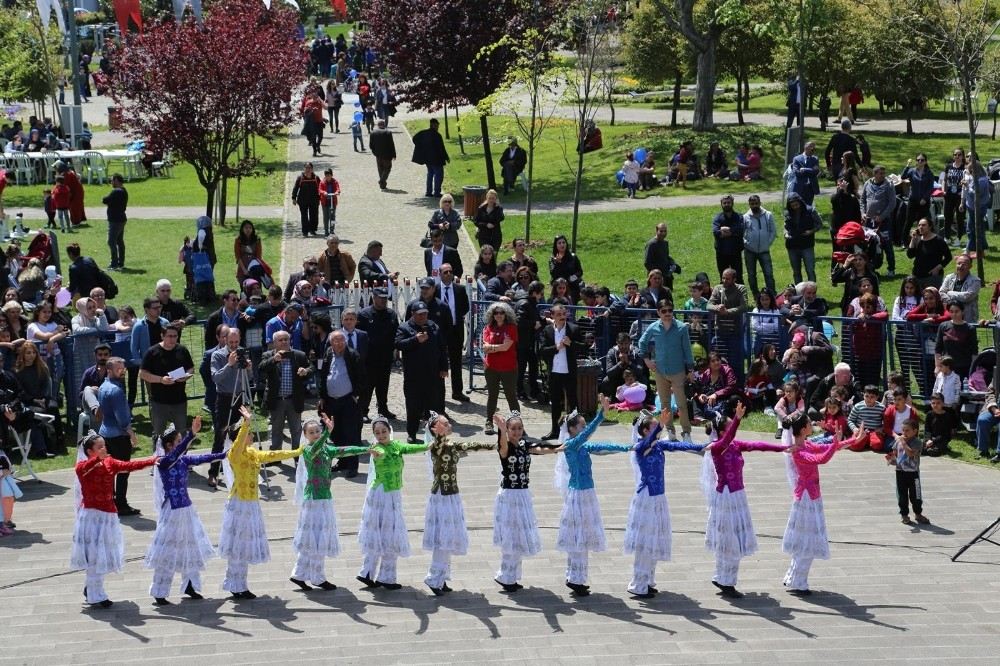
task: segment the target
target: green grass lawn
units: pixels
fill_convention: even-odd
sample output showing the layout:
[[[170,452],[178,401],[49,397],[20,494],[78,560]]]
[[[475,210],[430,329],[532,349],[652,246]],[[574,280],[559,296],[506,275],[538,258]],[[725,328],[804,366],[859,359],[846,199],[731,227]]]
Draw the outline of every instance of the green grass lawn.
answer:
[[[125,186],[129,193],[129,206],[195,206],[204,207],[206,200],[205,190],[198,181],[194,168],[187,163],[177,163],[170,178],[152,177],[127,182]],[[240,194],[241,205],[268,205],[281,203],[283,198],[287,160],[287,138],[283,133],[273,147],[259,137],[255,143],[255,152],[262,160],[260,166],[261,176],[243,179]],[[29,186],[8,186],[4,193],[4,205],[9,213],[15,213],[17,208],[41,208],[43,199],[42,191],[52,186],[40,184]],[[88,208],[91,215],[96,214],[103,197],[111,188],[109,183],[88,185],[84,179]],[[227,199],[230,209],[236,206],[236,185],[235,181],[228,186]],[[116,161],[109,165],[109,173],[122,172],[121,163]]]

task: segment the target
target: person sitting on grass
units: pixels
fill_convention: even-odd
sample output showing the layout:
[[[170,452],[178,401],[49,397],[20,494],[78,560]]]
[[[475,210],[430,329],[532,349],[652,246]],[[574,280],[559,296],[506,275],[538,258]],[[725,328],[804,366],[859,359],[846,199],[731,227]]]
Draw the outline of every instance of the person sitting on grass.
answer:
[[[874,451],[882,451],[886,445],[883,424],[884,406],[878,401],[879,389],[873,385],[868,385],[864,387],[863,400],[854,405],[848,418],[849,425],[854,429],[864,426],[866,432],[864,436],[859,436],[850,447],[852,451],[862,451],[869,447]]]
[[[959,422],[956,412],[946,407],[943,394],[936,392],[931,395],[930,408],[925,421],[923,441],[923,454],[931,456],[939,456],[948,454],[951,439],[955,437]]]
[[[616,395],[618,402],[611,405],[612,408],[621,411],[639,411],[644,407],[646,399],[647,391],[646,386],[637,381],[635,376],[631,370],[625,369],[622,374],[624,383],[616,389]]]

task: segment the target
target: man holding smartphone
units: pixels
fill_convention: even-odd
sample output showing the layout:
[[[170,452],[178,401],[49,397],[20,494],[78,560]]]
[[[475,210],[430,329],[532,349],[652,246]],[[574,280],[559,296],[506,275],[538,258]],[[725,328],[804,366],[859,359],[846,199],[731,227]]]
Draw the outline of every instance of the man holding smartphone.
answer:
[[[311,373],[310,364],[306,353],[291,348],[291,334],[286,331],[277,331],[273,337],[273,349],[263,354],[259,369],[260,377],[264,384],[264,401],[269,413],[271,424],[271,450],[280,450],[283,446],[283,436],[286,423],[289,429],[293,448],[297,445],[301,437],[301,415],[305,407],[306,383]]]

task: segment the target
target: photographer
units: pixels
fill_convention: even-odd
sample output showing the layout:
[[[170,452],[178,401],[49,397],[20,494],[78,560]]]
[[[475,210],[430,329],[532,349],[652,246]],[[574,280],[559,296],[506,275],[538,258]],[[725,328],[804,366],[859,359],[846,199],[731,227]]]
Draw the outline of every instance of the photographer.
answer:
[[[216,388],[216,396],[215,409],[213,414],[214,424],[213,452],[223,451],[225,436],[229,426],[238,424],[240,420],[239,408],[243,405],[239,371],[245,371],[249,366],[246,350],[240,347],[241,334],[237,327],[224,327],[225,344],[214,351],[211,356],[211,368],[212,380]],[[209,475],[209,484],[214,486],[213,481],[217,476],[218,465],[212,464]]]
[[[287,421],[291,437],[292,448],[298,445],[301,435],[301,414],[305,407],[306,383],[311,373],[310,365],[307,355],[303,352],[291,349],[291,335],[286,331],[277,331],[273,338],[274,349],[265,353],[259,366],[260,379],[264,384],[264,401],[269,413],[271,424],[271,450],[282,449],[284,428]]]

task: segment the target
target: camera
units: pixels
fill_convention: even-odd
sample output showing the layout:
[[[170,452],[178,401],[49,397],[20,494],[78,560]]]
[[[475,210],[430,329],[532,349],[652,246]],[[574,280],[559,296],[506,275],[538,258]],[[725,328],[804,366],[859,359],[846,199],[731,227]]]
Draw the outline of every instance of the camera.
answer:
[[[237,355],[237,364],[241,367],[249,367],[248,350],[243,347],[239,347],[235,350]]]

